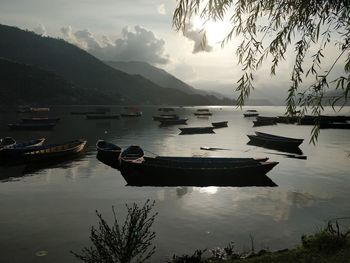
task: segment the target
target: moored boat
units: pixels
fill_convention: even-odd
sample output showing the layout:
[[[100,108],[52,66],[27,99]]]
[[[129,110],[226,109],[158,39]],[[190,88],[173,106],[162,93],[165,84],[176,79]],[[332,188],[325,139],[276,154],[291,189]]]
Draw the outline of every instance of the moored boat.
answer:
[[[197,116],[212,116],[212,113],[210,112],[195,112],[194,115]]]
[[[36,112],[49,112],[50,110],[50,108],[46,107],[30,107],[30,111],[35,113]]]
[[[104,114],[100,115],[102,114],[96,114],[98,115],[93,114],[95,115],[86,115],[86,119],[92,120],[93,119],[118,119],[121,117],[118,115],[113,115],[107,114],[109,115]]]
[[[142,116],[142,112],[131,112],[129,113],[123,113],[119,116],[124,117],[138,117]]]
[[[251,158],[219,158],[181,157],[144,157],[142,149],[137,149],[137,146],[133,146],[133,150],[127,150],[122,152],[120,160],[120,170],[122,175],[129,185],[160,185],[164,186],[171,185],[214,186],[225,186],[234,185],[238,182],[246,182],[266,175],[272,168],[278,164],[277,162],[269,162],[261,161]]]
[[[17,156],[22,153],[27,151],[30,150],[30,147],[37,147],[43,145],[45,138],[39,138],[41,139],[37,139],[19,143],[15,143],[10,145],[5,146],[1,148],[0,149],[0,156],[3,157],[8,157]]]
[[[16,123],[14,124],[8,124],[8,127],[13,130],[49,130],[54,128],[55,125],[56,127],[56,123]]]
[[[216,128],[228,127],[228,121],[222,121],[220,122],[213,122],[212,125],[215,129]]]
[[[255,117],[259,115],[259,113],[255,110],[247,110],[244,114],[243,112],[244,117]]]
[[[175,125],[186,124],[188,123],[186,123],[188,119],[163,119],[159,120],[160,124],[164,126],[169,125],[167,126],[171,125]]]
[[[16,144],[16,140],[11,137],[4,137],[6,138],[1,138],[0,141],[0,149],[4,147],[8,147]]]
[[[23,118],[21,119],[23,123],[54,123],[59,121],[61,119],[59,118],[44,118],[46,117],[41,118],[37,117],[39,118]]]
[[[105,111],[73,111],[69,113],[72,115],[87,115],[92,114],[94,115],[99,114],[103,115],[101,114],[105,114]]]
[[[215,133],[213,129],[215,128],[211,126],[209,127],[193,127],[183,128],[179,128],[181,131],[180,135],[185,134],[200,134],[211,133]]]
[[[153,120],[155,121],[166,120],[172,119],[170,120],[178,119],[180,119],[178,118],[180,117],[175,114],[162,114],[158,116],[153,116]]]
[[[251,142],[264,145],[276,146],[288,148],[294,147],[297,148],[303,141],[303,139],[298,139],[280,136],[264,133],[260,132],[256,132],[256,135],[247,135]]]
[[[121,152],[121,148],[118,146],[112,143],[102,140],[98,140],[96,144],[97,154],[97,159],[106,164],[115,168],[119,168],[119,164],[118,159]]]

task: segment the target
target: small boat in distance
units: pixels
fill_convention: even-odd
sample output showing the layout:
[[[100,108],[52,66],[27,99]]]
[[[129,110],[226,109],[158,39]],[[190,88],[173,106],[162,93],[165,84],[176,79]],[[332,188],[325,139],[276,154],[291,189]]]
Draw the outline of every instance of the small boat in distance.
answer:
[[[166,120],[170,120],[168,119],[174,120],[179,119],[179,115],[178,117],[176,114],[162,114],[158,116],[153,116],[153,120],[155,121]]]
[[[164,126],[174,125],[178,125],[183,124],[187,125],[187,123],[186,123],[188,119],[162,119],[158,121],[160,122],[160,124]]]
[[[209,112],[209,109],[208,109],[202,108],[204,109],[197,109],[197,112]]]
[[[130,113],[123,113],[119,116],[124,117],[138,117],[142,116],[142,112],[132,112]]]
[[[100,115],[102,114],[93,115],[88,114],[87,116],[86,114],[86,119],[90,120],[95,119],[118,119],[121,117],[118,115],[113,115],[107,114],[109,115],[104,114]]]
[[[23,123],[54,123],[60,121],[60,118],[48,118],[42,117],[44,118],[36,117],[34,118],[23,118],[21,119]]]
[[[209,127],[193,127],[183,128],[179,128],[181,131],[180,135],[187,134],[198,134],[215,133],[213,129],[215,128],[211,126]]]
[[[37,112],[49,112],[50,110],[50,108],[46,107],[32,107],[31,106],[30,111],[34,113]]]
[[[213,122],[212,125],[215,129],[216,128],[228,127],[228,121],[222,121],[220,122]]]
[[[195,112],[194,115],[198,117],[199,116],[212,116],[212,113],[210,112]]]
[[[259,113],[255,110],[247,110],[244,114],[243,112],[244,117],[254,117],[259,115]]]
[[[163,108],[158,108],[158,111],[164,111],[165,112],[174,111],[174,109],[170,107],[161,107]]]
[[[92,115],[99,114],[105,114],[105,111],[74,111],[69,113],[72,115],[85,115],[94,114]]]
[[[53,129],[56,125],[56,123],[17,123],[13,124],[8,124],[8,127],[13,130],[49,130]]]

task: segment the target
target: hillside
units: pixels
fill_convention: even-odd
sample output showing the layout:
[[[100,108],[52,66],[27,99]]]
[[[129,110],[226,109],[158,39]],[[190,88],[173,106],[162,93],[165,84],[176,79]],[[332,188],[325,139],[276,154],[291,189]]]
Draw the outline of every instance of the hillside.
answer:
[[[39,105],[53,105],[58,104],[62,105],[77,104],[107,103],[111,104],[117,102],[113,99],[96,91],[89,91],[75,87],[62,78],[50,72],[31,66],[17,63],[4,59],[0,59],[0,105],[18,105],[22,104]]]
[[[31,32],[8,26],[0,25],[0,57],[21,63],[35,66],[54,73],[62,77],[77,88],[84,89],[95,92],[101,92],[105,95],[111,97],[120,104],[169,104],[198,105],[213,104],[213,96],[190,95],[184,92],[173,89],[165,89],[139,75],[133,76],[115,69],[107,65],[83,50],[62,40],[48,37],[43,37]],[[219,99],[216,104],[221,104]]]

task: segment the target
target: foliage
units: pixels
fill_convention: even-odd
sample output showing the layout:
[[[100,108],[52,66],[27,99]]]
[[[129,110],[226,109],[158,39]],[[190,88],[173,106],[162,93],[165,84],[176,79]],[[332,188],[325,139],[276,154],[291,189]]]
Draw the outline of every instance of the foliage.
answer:
[[[314,115],[320,115],[327,101],[333,106],[342,99],[346,102],[350,88],[350,0],[301,0],[297,1],[291,0],[179,0],[173,16],[173,25],[178,30],[184,30],[194,16],[199,15],[206,21],[229,20],[233,27],[222,42],[223,45],[236,36],[240,36],[242,40],[236,51],[239,63],[242,67],[242,75],[235,90],[239,92],[238,103],[241,107],[253,88],[254,74],[262,66],[266,60],[271,59],[270,73],[275,76],[277,67],[288,56],[290,49],[294,48],[294,64],[291,74],[291,81],[286,101],[287,107],[287,114],[291,116],[297,113],[304,115],[309,107]],[[343,73],[335,77],[329,75],[339,63],[343,65]],[[327,91],[331,88],[335,89],[341,93],[334,96],[328,96]],[[311,142],[317,141],[318,127],[316,124]],[[328,47],[337,47],[337,54],[327,52]],[[301,85],[307,80],[309,84]],[[322,64],[327,65],[325,69]],[[311,63],[307,63],[310,59]]]
[[[155,237],[155,232],[151,232],[150,229],[157,214],[149,215],[155,203],[156,202],[150,203],[148,199],[143,207],[139,208],[135,203],[131,206],[126,205],[127,211],[127,215],[123,226],[120,226],[116,216],[116,213],[113,206],[114,224],[110,227],[101,214],[96,211],[96,213],[99,219],[99,224],[98,228],[92,227],[91,232],[90,239],[94,246],[82,248],[82,254],[79,254],[72,252],[76,257],[85,262],[114,263],[118,263],[143,262],[150,258],[155,252],[155,246],[152,246],[152,241]]]

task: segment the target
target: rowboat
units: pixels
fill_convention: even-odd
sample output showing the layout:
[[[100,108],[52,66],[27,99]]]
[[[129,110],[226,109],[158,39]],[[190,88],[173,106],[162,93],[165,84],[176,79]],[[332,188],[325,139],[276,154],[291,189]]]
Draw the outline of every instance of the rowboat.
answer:
[[[167,115],[163,114],[165,115],[153,116],[153,120],[155,121],[166,120],[172,119],[170,120],[178,119],[180,119],[178,118],[180,117],[175,114],[165,114]]]
[[[6,147],[11,146],[16,144],[16,141],[11,137],[6,137],[1,139],[0,140],[0,149],[4,147]]]
[[[121,117],[118,115],[104,115],[106,114],[100,115],[102,114],[97,115],[93,114],[95,115],[86,115],[86,119],[90,120],[93,119],[118,119]]]
[[[98,114],[105,114],[105,111],[74,111],[69,113],[72,115],[82,115],[95,114],[93,115]]]
[[[243,114],[245,118],[246,117],[254,117],[259,115],[259,113],[255,110],[248,110]]]
[[[113,167],[117,168],[118,164],[118,159],[121,152],[121,148],[113,143],[107,142],[103,140],[98,140],[96,144],[97,154],[97,159],[106,164]]]
[[[53,129],[54,126],[56,126],[56,123],[17,123],[15,124],[8,124],[8,127],[13,130],[48,130]]]
[[[188,119],[163,119],[158,121],[162,124],[160,125],[166,126],[173,125],[186,124],[188,123],[186,123]]]
[[[350,129],[350,123],[346,122],[326,122],[324,123],[320,123],[320,128],[323,129]]]
[[[39,138],[41,139],[30,140],[30,141],[8,145],[2,148],[0,148],[0,157],[4,158],[9,157],[9,158],[14,157],[16,157],[27,151],[28,151],[33,147],[39,147],[44,144],[45,138]]]
[[[50,110],[50,108],[46,107],[31,107],[30,110],[32,112],[49,112]]]
[[[251,158],[220,158],[182,157],[144,157],[141,147],[137,153],[137,146],[133,146],[135,150],[126,150],[122,152],[120,159],[120,168],[121,173],[128,185],[171,186],[175,185],[182,186],[228,186],[255,180],[269,172],[272,168],[278,164],[277,162],[271,162],[261,161]]]
[[[202,108],[204,109],[197,109],[197,112],[209,112],[209,109],[208,109]]]
[[[224,121],[220,122],[213,122],[212,125],[214,128],[218,128],[227,127],[228,125],[228,121]]]
[[[158,111],[164,111],[165,112],[174,111],[174,109],[169,107],[164,107],[162,108],[158,108]]]
[[[213,114],[210,112],[195,112],[194,115],[197,116],[210,116]]]
[[[303,139],[298,139],[280,136],[273,135],[260,132],[256,132],[256,135],[246,135],[249,137],[250,141],[257,144],[275,146],[283,147],[288,148],[297,148],[303,141]]]
[[[215,133],[213,129],[215,128],[211,126],[209,127],[195,127],[183,128],[179,128],[181,131],[180,135],[185,134],[200,134],[211,133]]]
[[[23,123],[54,123],[59,121],[61,119],[59,118],[48,118],[42,117],[44,118],[23,118],[21,119]]]
[[[269,117],[261,116],[257,116],[256,120],[252,122],[255,124],[253,125],[254,127],[259,126],[273,125],[277,124],[277,118],[275,117]]]
[[[59,144],[54,144],[39,146],[32,147],[28,147],[29,150],[26,151],[20,156],[22,160],[31,162],[51,160],[55,160],[58,159],[77,154],[83,151],[87,141],[82,139],[76,140]]]
[[[121,117],[138,117],[142,116],[142,112],[132,112],[130,113],[123,113],[122,112]]]

